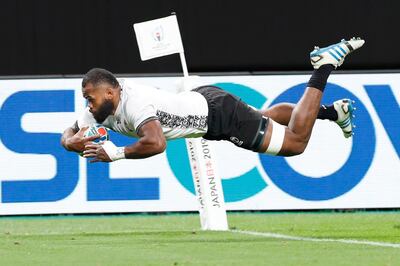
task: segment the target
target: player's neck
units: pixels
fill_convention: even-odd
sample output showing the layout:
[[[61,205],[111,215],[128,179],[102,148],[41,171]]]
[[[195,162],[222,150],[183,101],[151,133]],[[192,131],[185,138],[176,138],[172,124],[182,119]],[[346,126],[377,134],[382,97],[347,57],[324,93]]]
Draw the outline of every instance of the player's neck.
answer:
[[[114,108],[112,113],[114,116],[116,112],[121,101],[121,89],[117,90],[117,91],[113,100],[113,101]]]

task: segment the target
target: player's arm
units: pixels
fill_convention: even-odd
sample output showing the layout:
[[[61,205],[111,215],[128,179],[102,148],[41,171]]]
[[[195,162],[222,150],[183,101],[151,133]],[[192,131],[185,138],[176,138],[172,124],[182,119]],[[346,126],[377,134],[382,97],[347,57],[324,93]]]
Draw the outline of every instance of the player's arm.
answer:
[[[95,158],[90,162],[109,162],[121,159],[140,159],[150,157],[163,152],[166,147],[166,141],[159,120],[151,120],[142,125],[138,130],[139,140],[134,144],[123,147],[117,147],[110,141],[106,141],[101,145],[94,143],[87,143],[83,156],[86,158]]]
[[[79,152],[83,152],[85,148],[85,143],[89,142],[99,137],[98,135],[88,137],[84,138],[84,134],[85,130],[89,127],[82,127],[80,130],[76,121],[72,126],[67,128],[63,133],[61,139],[61,144],[66,150],[70,151]]]
[[[139,139],[136,143],[125,147],[125,157],[129,159],[135,159],[146,158],[161,153],[165,150],[166,146],[166,140],[164,135],[159,120],[152,120],[142,125],[138,131]]]

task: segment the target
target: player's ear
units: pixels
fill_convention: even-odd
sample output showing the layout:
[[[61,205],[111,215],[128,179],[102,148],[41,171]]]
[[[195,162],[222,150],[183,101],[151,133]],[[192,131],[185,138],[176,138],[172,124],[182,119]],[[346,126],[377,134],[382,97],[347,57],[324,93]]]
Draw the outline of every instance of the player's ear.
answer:
[[[107,88],[106,89],[105,94],[107,99],[111,99],[113,98],[115,93],[113,88],[109,87]]]

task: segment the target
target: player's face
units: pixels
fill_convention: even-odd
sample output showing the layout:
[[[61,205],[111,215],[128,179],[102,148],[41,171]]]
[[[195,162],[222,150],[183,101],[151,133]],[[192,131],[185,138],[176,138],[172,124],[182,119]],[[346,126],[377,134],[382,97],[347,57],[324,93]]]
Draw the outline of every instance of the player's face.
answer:
[[[111,115],[114,109],[114,105],[112,99],[112,94],[110,94],[109,85],[104,83],[99,85],[95,87],[90,83],[85,86],[87,87],[82,88],[83,96],[88,102],[88,106],[90,111],[95,119],[98,123],[102,123],[110,115]]]

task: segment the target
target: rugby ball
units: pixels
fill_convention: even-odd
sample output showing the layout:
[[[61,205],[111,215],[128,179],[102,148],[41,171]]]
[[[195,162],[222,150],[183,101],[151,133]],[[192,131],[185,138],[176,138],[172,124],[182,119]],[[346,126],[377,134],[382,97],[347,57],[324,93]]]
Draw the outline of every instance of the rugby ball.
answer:
[[[88,137],[96,135],[99,135],[102,136],[96,139],[92,141],[100,144],[103,143],[105,141],[109,140],[109,136],[107,128],[99,124],[94,124],[90,126],[89,127],[84,133],[84,137]]]

